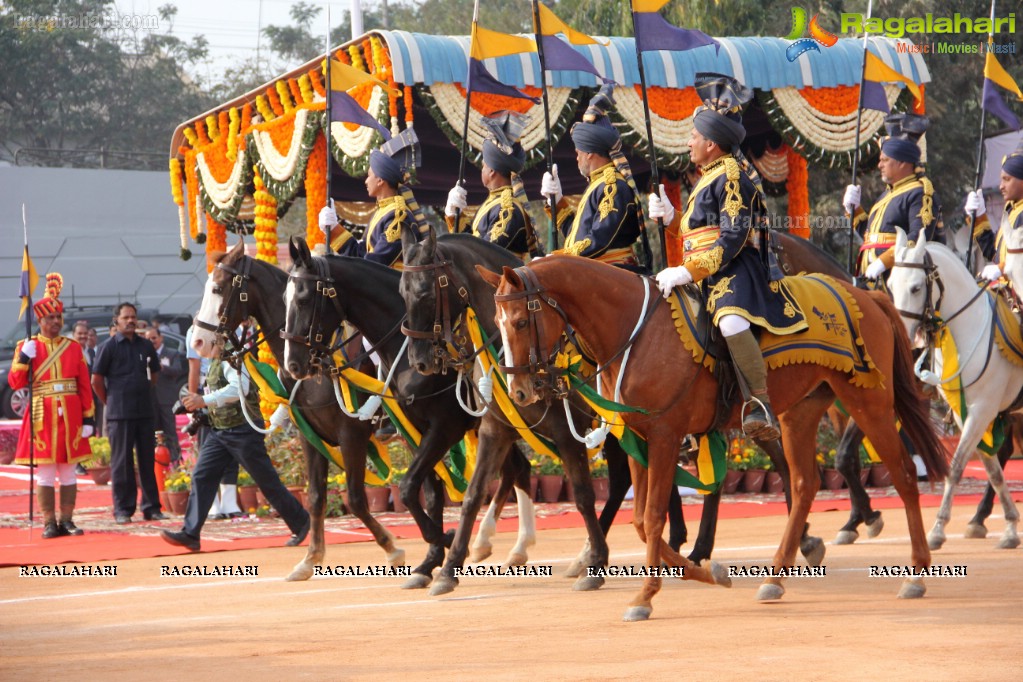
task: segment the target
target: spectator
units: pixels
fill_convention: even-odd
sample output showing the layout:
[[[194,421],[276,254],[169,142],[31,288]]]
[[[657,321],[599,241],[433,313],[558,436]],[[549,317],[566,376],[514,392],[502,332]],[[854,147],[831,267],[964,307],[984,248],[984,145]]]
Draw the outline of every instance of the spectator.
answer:
[[[81,346],[83,353],[83,357],[87,367],[91,368],[93,359],[90,355],[88,348],[88,337],[89,328],[88,323],[83,320],[79,320],[73,327],[72,334],[75,341]],[[75,472],[79,475],[85,475],[87,472],[82,463],[75,464]],[[94,409],[97,404],[98,400],[93,392],[93,399]],[[101,417],[97,412],[94,417],[97,422]],[[96,433],[98,436],[98,429]]]
[[[132,451],[134,447],[138,461],[138,475],[142,490],[142,509],[145,520],[164,520],[168,518],[161,510],[154,469],[155,434],[151,391],[161,369],[153,344],[148,340],[136,334],[137,310],[131,303],[122,303],[117,306],[114,320],[117,332],[111,340],[102,346],[93,368],[92,383],[94,391],[107,408],[107,425],[111,451],[111,471],[113,490],[114,517],[117,524],[130,524],[137,505],[137,491]]]
[[[178,399],[180,379],[187,374],[186,360],[181,354],[166,347],[163,343],[163,336],[159,328],[153,327],[148,332],[147,337],[154,346],[161,368],[154,387],[153,400],[155,430],[164,432],[165,443],[170,451],[172,464],[176,464],[180,458],[180,447],[176,429],[176,419],[172,408]]]

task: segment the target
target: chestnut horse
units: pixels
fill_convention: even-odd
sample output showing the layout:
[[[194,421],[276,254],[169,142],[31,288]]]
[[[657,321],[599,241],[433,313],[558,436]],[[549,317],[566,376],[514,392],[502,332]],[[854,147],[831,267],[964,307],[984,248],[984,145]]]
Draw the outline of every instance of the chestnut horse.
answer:
[[[576,338],[609,376],[604,386],[617,386],[616,401],[647,411],[622,413],[623,421],[647,440],[648,468],[630,460],[635,485],[634,526],[646,546],[646,565],[654,568],[663,562],[684,569],[684,578],[730,586],[730,578],[718,566],[698,567],[669,548],[662,538],[667,500],[681,439],[687,434],[707,432],[714,420],[718,391],[717,379],[690,355],[679,340],[669,305],[664,305],[652,281],[591,260],[556,254],[515,270],[506,267],[502,274],[481,272],[497,289],[497,319],[502,336],[506,362],[513,368],[512,395],[518,404],[529,405],[550,395],[560,337],[570,325]],[[878,388],[862,389],[851,382],[847,373],[813,364],[793,364],[769,371],[770,401],[779,414],[793,500],[783,538],[773,560],[774,575],[767,577],[756,594],[759,600],[779,599],[784,593],[781,574],[793,563],[819,481],[815,455],[815,436],[819,420],[837,397],[880,451],[905,506],[911,541],[911,561],[917,569],[930,567],[930,554],[924,532],[914,465],[896,430],[894,414],[926,462],[932,479],[948,470],[928,415],[928,406],[916,389],[910,345],[898,313],[884,294],[861,291],[849,284],[835,282],[853,298],[861,311],[860,340],[886,381]],[[625,621],[648,619],[652,611],[652,600],[662,585],[657,572],[644,578],[643,587],[624,614]],[[905,598],[922,597],[926,590],[921,577],[916,575],[905,580],[898,596]],[[727,426],[738,427],[739,406],[732,407]]]

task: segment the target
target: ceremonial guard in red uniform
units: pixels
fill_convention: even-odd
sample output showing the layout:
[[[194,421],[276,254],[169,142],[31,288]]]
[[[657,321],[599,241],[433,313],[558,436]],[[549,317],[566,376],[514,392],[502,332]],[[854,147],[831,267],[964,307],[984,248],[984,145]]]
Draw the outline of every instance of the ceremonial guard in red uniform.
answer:
[[[37,500],[44,522],[43,538],[83,534],[72,520],[77,493],[75,466],[91,456],[89,438],[94,432],[94,406],[89,372],[80,343],[60,335],[63,325],[63,305],[59,298],[63,282],[59,273],[49,273],[47,279],[45,296],[32,307],[39,321],[40,332],[32,338],[18,344],[8,380],[12,390],[27,387],[31,376],[32,404],[23,417],[15,463],[36,466]],[[54,483],[60,481],[60,519],[56,517]]]

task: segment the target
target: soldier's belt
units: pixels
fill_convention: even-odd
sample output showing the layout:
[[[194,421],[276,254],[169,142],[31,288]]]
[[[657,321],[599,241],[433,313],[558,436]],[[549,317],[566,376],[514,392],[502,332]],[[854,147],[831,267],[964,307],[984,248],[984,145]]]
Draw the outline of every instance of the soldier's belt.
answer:
[[[631,246],[622,248],[609,249],[595,259],[605,263],[613,265],[620,264],[635,264],[636,262]]]
[[[870,238],[861,245],[860,251],[871,249],[885,248],[886,249],[894,245],[896,241],[896,234],[892,233],[876,233],[867,236]]]
[[[75,395],[78,391],[76,378],[66,378],[64,379],[38,382],[34,382],[33,387],[33,393],[34,397],[53,397],[67,395]]]

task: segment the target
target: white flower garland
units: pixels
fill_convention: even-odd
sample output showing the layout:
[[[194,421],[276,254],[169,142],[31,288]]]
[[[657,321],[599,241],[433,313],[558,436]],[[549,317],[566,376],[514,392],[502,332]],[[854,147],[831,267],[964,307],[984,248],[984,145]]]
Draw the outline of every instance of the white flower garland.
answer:
[[[253,130],[252,137],[256,146],[258,157],[269,175],[279,182],[284,182],[292,178],[295,172],[302,146],[301,141],[306,126],[309,113],[308,109],[303,108],[296,111],[292,138],[286,155],[282,155],[275,147],[269,133],[258,129]]]
[[[343,122],[333,121],[331,125],[331,134],[336,145],[347,157],[360,158],[369,153],[374,137],[378,132],[375,128],[360,126],[353,131],[347,129]],[[380,86],[374,86],[367,109],[368,113],[375,119],[379,121],[382,111],[388,104],[386,94]]]
[[[692,116],[676,121],[662,117],[650,110],[651,130],[658,150],[669,155],[689,155],[687,143],[693,130],[693,120]],[[647,140],[642,98],[632,87],[616,87],[614,94],[616,101],[616,111],[643,142],[649,144]]]
[[[831,115],[818,111],[804,99],[795,87],[773,88],[771,92],[785,116],[807,141],[825,151],[837,153],[848,152],[855,146],[856,136],[856,128],[855,124],[857,112],[853,110],[847,115]],[[863,109],[860,125],[860,142],[869,140],[883,124],[886,114],[875,110]],[[885,93],[890,106],[894,104],[901,90],[896,86],[885,85]]]
[[[200,183],[210,200],[220,209],[227,209],[232,205],[239,193],[244,191],[241,182],[247,162],[247,154],[243,148],[237,155],[229,178],[223,182],[216,181],[205,159],[205,154],[201,152],[197,156],[197,167]]]
[[[463,128],[465,108],[465,98],[454,84],[436,83],[429,88],[438,108],[444,116],[448,124],[460,135]],[[545,134],[543,108],[542,102],[530,108],[525,115],[529,117],[529,121],[520,139],[523,149],[527,152],[545,141]],[[470,118],[467,143],[474,149],[480,151],[488,131],[481,122],[484,117],[474,109],[470,108]],[[552,117],[556,118],[565,107],[572,92],[572,88],[548,88],[548,102]]]

